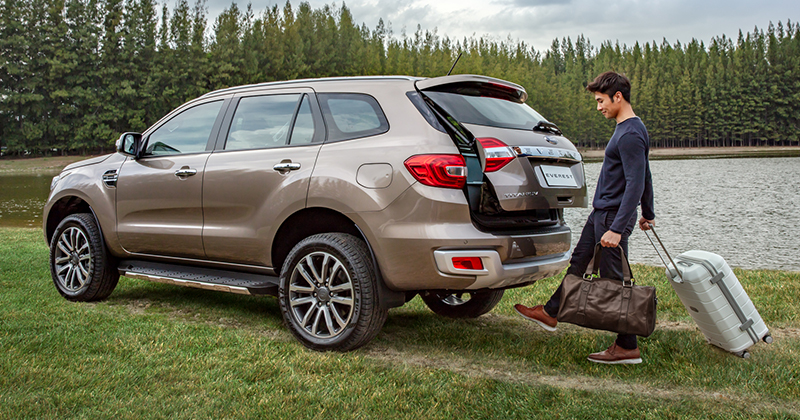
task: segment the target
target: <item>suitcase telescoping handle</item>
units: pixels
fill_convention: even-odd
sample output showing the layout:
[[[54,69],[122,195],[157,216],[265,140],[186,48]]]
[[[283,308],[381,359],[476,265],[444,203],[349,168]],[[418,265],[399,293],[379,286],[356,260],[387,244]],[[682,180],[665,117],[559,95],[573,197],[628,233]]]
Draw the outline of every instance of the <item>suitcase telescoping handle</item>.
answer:
[[[667,268],[667,269],[670,274],[671,279],[677,283],[681,283],[684,281],[680,272],[666,248],[663,243],[658,236],[654,228],[654,224],[649,224],[649,231],[644,231],[648,239],[654,247],[659,257]],[[652,232],[654,236],[660,245],[660,249],[653,240],[648,232]],[[675,280],[675,277],[672,273],[671,267],[674,267],[674,270],[677,274],[679,280]],[[666,256],[670,263],[667,262],[662,254],[662,250]]]

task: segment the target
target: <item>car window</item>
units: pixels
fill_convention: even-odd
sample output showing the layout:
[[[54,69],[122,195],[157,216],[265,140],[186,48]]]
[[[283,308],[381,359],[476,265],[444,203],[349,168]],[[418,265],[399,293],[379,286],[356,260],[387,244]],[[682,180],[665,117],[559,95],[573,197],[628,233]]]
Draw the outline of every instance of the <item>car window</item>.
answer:
[[[171,119],[153,132],[149,137],[145,155],[167,155],[191,153],[196,153],[205,151],[214,124],[222,105],[224,101],[216,101],[195,106],[184,111]]]
[[[302,94],[287,94],[285,95],[274,95],[245,97],[240,100],[232,120],[226,144],[224,150],[260,149],[285,146],[289,137],[292,121]]]
[[[488,96],[476,96],[445,92],[427,91],[423,93],[460,122],[494,127],[530,130],[540,122],[547,120],[526,104]]]
[[[295,145],[310,144],[313,140],[315,129],[309,98],[307,95],[304,95],[302,102],[299,108],[298,112],[291,136],[290,144]]]
[[[320,103],[329,132],[328,141],[338,141],[376,135],[387,132],[389,128],[388,122],[383,112],[375,99],[369,95],[361,94],[319,94]]]

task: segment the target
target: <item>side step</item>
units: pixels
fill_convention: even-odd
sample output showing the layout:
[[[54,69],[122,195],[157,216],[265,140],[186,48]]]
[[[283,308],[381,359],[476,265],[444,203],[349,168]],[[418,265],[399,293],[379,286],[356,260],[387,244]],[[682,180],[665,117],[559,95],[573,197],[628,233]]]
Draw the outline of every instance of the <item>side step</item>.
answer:
[[[195,288],[249,295],[278,295],[279,277],[223,270],[132,260],[122,260],[118,268],[120,275],[131,278]]]

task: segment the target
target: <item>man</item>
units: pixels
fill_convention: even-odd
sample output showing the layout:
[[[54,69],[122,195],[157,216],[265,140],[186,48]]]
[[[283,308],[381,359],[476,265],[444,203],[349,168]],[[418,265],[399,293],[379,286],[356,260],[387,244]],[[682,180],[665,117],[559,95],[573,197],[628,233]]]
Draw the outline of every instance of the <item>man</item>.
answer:
[[[616,129],[607,146],[593,201],[593,210],[589,217],[573,252],[568,272],[582,277],[593,255],[595,246],[598,241],[603,247],[612,248],[619,246],[628,254],[628,239],[636,222],[638,204],[642,204],[642,216],[638,223],[642,230],[649,230],[649,224],[654,224],[653,191],[648,159],[649,149],[649,136],[643,123],[634,113],[630,103],[631,84],[626,76],[613,72],[600,74],[586,89],[594,94],[598,110],[608,119],[616,120]],[[634,364],[642,362],[636,335],[620,334],[608,349],[588,356],[591,362],[609,364]],[[522,316],[535,322],[546,330],[555,331],[562,287],[560,285],[548,302],[531,308],[518,304],[514,307]],[[618,251],[603,251],[599,269],[601,277],[622,279],[622,262]]]

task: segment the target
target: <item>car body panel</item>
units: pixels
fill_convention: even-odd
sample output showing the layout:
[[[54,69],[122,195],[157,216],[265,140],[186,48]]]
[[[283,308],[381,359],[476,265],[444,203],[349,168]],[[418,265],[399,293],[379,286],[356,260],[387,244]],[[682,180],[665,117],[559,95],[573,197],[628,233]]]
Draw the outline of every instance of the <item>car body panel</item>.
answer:
[[[497,83],[524,101],[524,89],[512,83],[482,76],[461,75],[430,79],[407,77],[368,77],[289,81],[232,88],[209,93],[176,109],[143,133],[143,139],[185,108],[216,99],[225,100],[205,153],[147,157],[136,160],[117,154],[70,166],[50,196],[44,216],[57,200],[71,195],[85,200],[97,215],[109,250],[117,257],[172,261],[187,265],[223,267],[228,270],[274,273],[271,251],[275,246],[275,235],[302,209],[320,208],[340,213],[350,220],[368,243],[388,288],[401,291],[490,289],[522,286],[566,268],[570,245],[570,230],[558,216],[549,226],[524,229],[510,233],[480,230],[471,216],[477,209],[468,202],[466,190],[430,187],[419,183],[404,166],[405,159],[418,154],[458,154],[462,152],[451,137],[433,126],[407,96],[408,92],[456,83]],[[288,91],[305,92],[312,96],[323,93],[362,93],[375,97],[386,117],[390,131],[369,137],[273,149],[222,151],[237,97]],[[548,199],[564,188],[551,188],[547,195],[536,166],[542,163],[529,156],[518,156],[505,170],[487,174],[484,179],[494,186],[505,211],[564,208],[580,204],[580,198],[569,205]],[[543,133],[468,125],[477,137],[496,137],[510,146],[547,147],[578,153],[566,139],[554,135],[557,145],[547,142]],[[493,275],[452,273],[435,258],[477,251],[491,263]],[[581,185],[585,183],[581,161],[550,159],[547,164],[568,166]],[[116,189],[103,186],[102,175],[113,168],[119,171]],[[300,169],[282,173],[272,168],[285,160],[300,164]],[[185,166],[197,170],[196,175],[180,179],[173,172]],[[521,193],[540,190],[539,197],[521,196],[505,198],[505,194]],[[570,192],[576,196],[586,192],[585,185]]]

